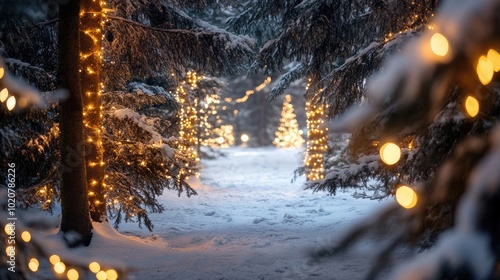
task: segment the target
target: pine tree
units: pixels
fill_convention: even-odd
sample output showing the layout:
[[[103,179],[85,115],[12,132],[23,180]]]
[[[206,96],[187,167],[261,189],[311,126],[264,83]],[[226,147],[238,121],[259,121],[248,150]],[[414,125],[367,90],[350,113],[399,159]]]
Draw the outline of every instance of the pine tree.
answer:
[[[82,97],[80,88],[79,57],[79,8],[80,1],[76,0],[60,6],[58,38],[59,64],[58,75],[61,81],[60,86],[68,90],[69,98],[60,105],[60,145],[62,169],[61,192],[61,232],[68,233],[73,231],[81,235],[76,242],[89,245],[92,235],[92,225],[90,219],[88,201],[88,191],[86,182],[85,153],[83,146],[85,142],[84,134]],[[77,245],[72,241],[68,241],[72,245]]]
[[[103,103],[103,121],[104,131],[103,135],[104,157],[107,162],[105,172],[105,177],[107,189],[107,211],[116,228],[122,222],[138,221],[140,227],[143,223],[150,230],[154,229],[148,213],[160,213],[165,209],[157,199],[165,189],[178,191],[180,195],[184,191],[188,197],[197,193],[182,181],[178,185],[181,170],[187,165],[194,165],[193,160],[180,154],[176,156],[177,141],[171,134],[177,127],[176,123],[177,117],[176,110],[177,104],[172,94],[159,87],[151,86],[139,83],[130,83],[128,91],[121,91],[105,92],[102,97]]]
[[[240,140],[241,134],[248,134],[252,139],[248,145],[265,146],[272,145],[276,128],[279,124],[279,118],[281,111],[281,104],[277,102],[267,102],[266,97],[270,90],[270,85],[272,82],[272,78],[261,74],[256,75],[229,78],[230,82],[228,86],[231,90],[226,93],[224,99],[227,109],[225,112],[232,113],[228,120],[233,125],[235,137],[235,142],[237,145],[241,144]]]
[[[300,147],[304,144],[304,140],[299,132],[299,127],[294,110],[293,106],[291,103],[292,99],[290,95],[286,95],[284,101],[280,120],[280,124],[278,128],[275,133],[275,138],[273,142],[274,145],[279,148],[296,148]]]
[[[235,141],[234,134],[234,130],[232,125],[225,123],[228,121],[224,119],[224,115],[221,116],[221,111],[227,109],[227,106],[221,106],[221,97],[216,93],[207,95],[199,104],[198,117],[200,120],[199,126],[200,134],[200,145],[208,147],[219,148],[227,148],[233,145]]]
[[[407,192],[409,201],[400,198],[401,206],[391,205],[348,232],[336,243],[316,251],[314,257],[335,255],[346,250],[361,237],[373,232],[383,233],[385,245],[376,253],[374,265],[366,278],[375,279],[397,246],[408,243],[425,249],[438,240],[432,253],[400,273],[395,279],[447,279],[463,277],[469,279],[495,279],[495,268],[499,258],[498,237],[498,212],[498,177],[486,170],[496,164],[498,135],[494,127],[498,120],[498,74],[493,74],[495,55],[490,49],[498,51],[498,22],[499,6],[497,1],[449,1],[438,10],[438,1],[289,1],[284,2],[272,1],[249,1],[254,13],[243,13],[233,19],[239,29],[247,32],[259,29],[244,18],[258,19],[277,18],[282,28],[261,50],[255,68],[277,73],[292,60],[296,65],[280,77],[269,98],[279,95],[295,80],[311,76],[311,85],[307,92],[308,99],[327,105],[330,118],[347,112],[346,116],[338,120],[331,130],[352,132],[352,138],[342,157],[327,168],[325,179],[309,182],[308,187],[314,190],[325,190],[334,193],[341,188],[357,188],[357,197],[382,198]],[[395,149],[400,156],[395,164],[389,165],[381,161],[380,151],[389,141],[400,147]],[[484,269],[475,269],[480,254],[487,263]],[[384,64],[384,60],[403,50],[405,54]],[[369,83],[369,77],[383,67],[383,71]],[[471,104],[475,111],[465,112],[463,108]],[[360,108],[348,108],[357,103],[365,104]],[[421,38],[403,48],[414,37]],[[452,228],[447,235],[441,234],[443,230]],[[416,196],[415,208],[405,209],[413,205]]]
[[[448,2],[441,6],[435,18],[402,50],[402,54],[394,57],[385,64],[383,72],[372,78],[367,87],[367,102],[360,107],[354,108],[332,125],[332,130],[353,132],[353,137],[346,152],[351,158],[349,163],[332,167],[328,172],[327,179],[313,184],[314,189],[326,189],[332,192],[341,187],[361,186],[361,196],[380,197],[395,195],[397,203],[386,207],[348,233],[336,243],[318,250],[314,256],[337,254],[371,232],[381,230],[385,237],[387,246],[377,253],[375,265],[368,278],[373,279],[387,263],[383,260],[390,256],[400,244],[424,247],[435,246],[432,250],[417,258],[395,275],[394,279],[449,279],[456,278],[479,279],[495,279],[499,277],[497,267],[500,254],[498,243],[500,218],[498,212],[500,178],[494,171],[498,162],[500,102],[498,96],[498,72],[500,68],[498,16],[500,9],[498,1],[483,1],[473,2]],[[393,152],[388,152],[387,143],[392,143]],[[482,266],[477,266],[480,257]],[[371,185],[365,184],[371,178]],[[451,24],[457,28],[449,29]]]
[[[87,177],[89,187],[102,185],[107,192],[99,194],[94,190],[90,190],[92,206],[97,200],[101,208],[94,217],[101,218],[104,204],[116,226],[122,221],[136,220],[153,229],[147,213],[164,211],[156,198],[165,188],[192,195],[197,193],[181,180],[179,185],[179,172],[186,164],[195,166],[189,158],[179,152],[173,137],[178,136],[179,128],[176,113],[179,107],[172,93],[183,79],[187,69],[202,69],[210,74],[236,73],[248,63],[253,52],[251,40],[237,36],[190,16],[218,7],[223,2],[211,3],[204,1],[114,1],[109,4],[102,34],[95,28],[82,28],[81,37],[93,51],[81,51],[80,60],[86,64],[82,76],[93,78],[81,86],[90,86],[89,91],[84,92],[86,116],[102,117],[102,124],[85,119],[87,126],[86,147],[104,147],[103,155],[89,160],[87,167],[91,164],[97,175]],[[48,210],[59,200],[58,145],[59,121],[57,108],[51,107],[46,111],[26,112],[13,116],[18,122],[7,120],[6,142],[13,154],[30,154],[22,157],[26,170],[22,185],[26,187],[20,198],[26,206],[36,204]],[[55,90],[56,59],[55,54],[57,40],[55,36],[57,9],[45,8],[35,10],[47,12],[48,16],[36,24],[18,25],[6,29],[1,38],[7,57],[6,62],[13,71],[43,90]],[[102,56],[104,64],[101,72],[96,71],[99,67],[99,47],[95,43],[103,37]],[[98,86],[97,74],[101,75],[104,88]],[[144,40],[150,43],[151,48],[144,47]],[[11,27],[12,21],[5,21],[5,25]],[[102,137],[102,145],[98,138],[96,132]],[[106,180],[101,184],[101,175]]]

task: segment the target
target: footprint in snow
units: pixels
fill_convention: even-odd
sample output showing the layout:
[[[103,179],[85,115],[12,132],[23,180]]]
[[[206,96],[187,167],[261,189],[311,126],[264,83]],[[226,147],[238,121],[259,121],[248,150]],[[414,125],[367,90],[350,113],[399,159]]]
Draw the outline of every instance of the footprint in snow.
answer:
[[[259,218],[255,218],[253,221],[254,224],[258,224],[268,219],[261,217]]]
[[[284,214],[283,219],[284,222],[291,222],[295,220],[296,218],[297,220],[297,216],[290,214],[286,214],[288,213]]]
[[[217,212],[213,211],[208,211],[210,212],[205,212],[204,215],[207,216],[212,216]]]

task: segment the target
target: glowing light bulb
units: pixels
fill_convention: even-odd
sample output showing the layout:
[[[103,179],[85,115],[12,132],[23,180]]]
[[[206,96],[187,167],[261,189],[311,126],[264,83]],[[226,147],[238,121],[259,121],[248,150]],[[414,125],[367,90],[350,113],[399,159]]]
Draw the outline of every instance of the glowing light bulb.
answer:
[[[487,54],[487,58],[493,63],[494,67],[494,71],[496,72],[500,71],[500,55],[496,50],[492,49],[490,49]]]
[[[116,280],[118,278],[118,274],[115,270],[111,269],[106,271],[107,279],[108,280]]]
[[[465,107],[467,114],[471,117],[475,117],[479,112],[480,106],[478,100],[472,96],[468,95],[465,101]]]
[[[15,251],[15,247],[11,246],[7,246],[5,251],[7,255],[12,251]]]
[[[448,41],[445,36],[439,33],[436,33],[431,37],[430,44],[432,52],[438,56],[446,56],[449,50],[449,45]]]
[[[70,269],[69,271],[68,269],[67,276],[68,280],[78,280],[79,278],[79,274],[77,270],[75,269]]]
[[[402,186],[397,189],[396,194],[396,199],[399,204],[403,207],[407,209],[414,208],[417,203],[418,200],[416,192],[414,190],[407,186]]]
[[[57,255],[51,255],[49,258],[50,263],[53,265],[54,265],[59,262],[60,262],[60,257]]]
[[[12,96],[8,98],[6,103],[7,107],[8,110],[10,111],[14,109],[16,104],[16,98],[13,96]]]
[[[401,151],[398,145],[394,144],[395,143],[388,142],[383,145],[380,149],[380,156],[383,162],[388,165],[392,165],[398,162],[401,156]]]
[[[8,96],[9,92],[8,94],[8,90],[9,89],[5,88],[1,90],[0,93],[0,101],[3,102],[6,100],[7,100]]]
[[[58,263],[54,264],[54,271],[59,274],[60,274],[64,273],[66,269],[66,265],[62,262],[56,262]]]
[[[98,273],[100,270],[100,266],[97,262],[93,262],[89,264],[89,270],[94,273]]]
[[[31,235],[28,231],[24,231],[23,233],[22,231],[21,237],[24,242],[29,242],[31,239]]]
[[[5,231],[7,235],[11,235],[11,234],[14,230],[15,227],[9,223],[7,223],[4,228],[4,232]]]
[[[107,279],[107,275],[106,272],[102,271],[99,271],[96,275],[97,280],[105,280]]]
[[[245,143],[249,141],[249,136],[246,134],[242,134],[241,136],[241,140],[244,144]]]
[[[29,263],[28,266],[31,271],[36,272],[38,270],[39,266],[39,262],[36,258],[32,258]]]
[[[0,67],[0,79],[3,78],[3,77],[5,73],[5,69],[2,67]]]
[[[478,77],[480,81],[483,85],[486,85],[490,83],[492,79],[494,72],[494,66],[492,61],[485,56],[481,56],[479,59],[476,69]]]

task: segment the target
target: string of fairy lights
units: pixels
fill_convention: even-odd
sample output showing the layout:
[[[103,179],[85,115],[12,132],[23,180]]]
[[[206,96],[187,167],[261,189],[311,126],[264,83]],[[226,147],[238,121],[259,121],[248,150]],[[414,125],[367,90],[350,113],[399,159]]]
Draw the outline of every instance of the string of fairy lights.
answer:
[[[102,52],[103,26],[107,22],[105,2],[94,1],[94,9],[80,11],[80,18],[91,17],[95,21],[88,21],[82,20],[82,28],[93,44],[92,48],[80,52],[81,70],[84,76],[90,77],[92,82],[82,84],[82,89],[84,93],[84,123],[86,130],[86,142],[94,146],[97,152],[95,157],[87,163],[88,169],[101,168],[105,166],[101,133],[104,129],[101,125],[103,116],[101,102],[101,98],[104,87],[99,75],[103,57]],[[307,101],[306,106],[308,136],[306,157],[304,161],[308,180],[317,180],[325,178],[324,157],[327,148],[327,139],[328,129],[324,124],[326,120],[325,105]],[[186,81],[176,89],[176,100],[183,105],[179,111],[180,123],[180,139],[178,148],[180,152],[194,162],[199,162],[196,146],[198,141],[195,128],[198,122],[198,118],[196,109],[198,105],[196,98],[191,101],[185,88],[186,84],[192,90],[196,88],[199,81],[203,78],[194,71],[188,71]],[[500,71],[500,55],[496,49],[489,49],[486,54],[480,55],[475,66],[478,81],[483,85],[488,85],[492,80],[494,73]],[[450,52],[450,47],[447,39],[443,34],[436,32],[430,38],[428,46],[437,58],[442,58],[448,56]],[[388,142],[381,145],[379,152],[381,160],[387,165],[393,165],[398,163],[401,157],[401,149],[396,143]],[[47,259],[52,265],[53,271],[60,275],[66,273],[66,277],[71,280],[79,279],[80,274],[78,269],[67,266],[58,255],[52,255]],[[89,195],[94,198],[92,201],[94,205],[104,204],[107,196],[103,190],[101,199],[97,192],[100,187],[106,190],[105,177],[104,173],[99,177],[89,177]],[[400,186],[396,191],[396,199],[404,208],[412,208],[416,205],[418,200],[416,192],[408,186]],[[234,138],[232,125],[218,127],[220,137],[203,144],[210,145],[232,145]],[[467,117],[474,118],[479,114],[481,109],[479,100],[472,94],[468,94],[464,99],[463,107]],[[118,279],[118,274],[115,269],[102,270],[100,263],[92,262],[87,266],[97,279]],[[244,96],[234,99],[227,96],[224,101],[231,104],[243,103],[247,101],[251,95],[263,90],[272,81],[271,77],[267,77],[264,82],[254,89],[246,91]],[[0,102],[5,104],[6,108],[10,111],[16,107],[16,97],[10,94],[8,88],[2,88],[0,92]],[[202,111],[213,113],[221,101],[214,96],[208,96]],[[282,118],[285,122],[291,119],[293,108],[290,103],[291,99],[287,96],[283,107]],[[200,175],[188,164],[180,172],[179,181],[187,180],[191,175]],[[38,271],[41,262],[36,258],[31,258],[28,265],[29,269],[34,272]],[[29,243],[31,239],[30,231],[24,231],[20,234],[23,242]],[[0,80],[5,77],[6,70],[0,66]],[[287,135],[281,132],[279,136],[277,131],[276,139],[286,139]],[[38,191],[44,193],[49,192],[45,187]],[[5,231],[8,235],[12,230],[6,226]],[[298,137],[296,143],[304,143]],[[291,108],[291,114],[289,110],[285,113],[285,108]],[[388,39],[392,38],[392,34],[388,34]],[[97,22],[97,26],[90,23]],[[209,122],[204,118],[205,123]]]
[[[180,122],[180,128],[178,146],[178,153],[188,159],[184,167],[182,167],[177,178],[178,184],[180,185],[182,181],[188,180],[191,175],[199,176],[199,172],[195,170],[200,160],[198,156],[197,146],[198,144],[198,137],[196,128],[198,123],[198,117],[196,109],[198,100],[189,96],[185,88],[186,86],[191,90],[197,89],[197,84],[203,77],[199,75],[194,71],[187,71],[187,80],[182,82],[182,84],[177,87],[175,95],[176,100],[181,104],[181,107],[178,114]],[[189,163],[187,162],[194,162],[194,165]]]
[[[87,279],[86,275],[92,273],[97,280],[117,280],[120,274],[113,268],[107,268],[98,262],[94,261],[89,262],[87,266],[83,265],[81,262],[72,266],[69,262],[63,261],[61,257],[55,253],[47,257],[34,257],[36,256],[27,257],[27,267],[34,273],[39,271],[40,267],[50,263],[51,270],[58,279],[65,276],[69,280]],[[33,237],[29,230],[22,230],[19,241],[17,240],[16,244],[22,241],[23,243],[21,247],[27,246],[33,243],[38,243],[31,245],[39,248],[36,250],[42,250],[38,241],[33,239]],[[6,223],[4,227],[5,233],[9,236],[14,236],[18,239],[19,236],[15,234],[15,230],[22,227],[20,223],[16,224],[15,228],[11,223]],[[6,246],[6,254],[9,255],[14,249],[12,246]]]
[[[304,161],[307,179],[313,181],[323,179],[325,175],[324,162],[324,157],[328,147],[327,143],[328,129],[324,124],[326,119],[325,106],[324,104],[315,104],[307,100],[306,105],[306,112],[308,133],[307,133],[308,137],[306,155]]]
[[[265,87],[271,83],[272,79],[269,75],[263,82],[253,89],[249,90],[246,91],[244,96],[234,99],[230,97],[226,97],[224,100],[225,102],[233,104],[239,103],[243,103],[247,101],[249,97],[257,92],[258,92],[262,91]]]
[[[15,108],[16,104],[16,100],[15,96],[9,94],[9,92],[8,88],[4,88],[0,90],[0,102],[5,103],[5,105],[8,110],[8,111],[12,111]],[[0,80],[2,80],[6,75],[6,71],[4,67],[0,67]]]
[[[500,71],[500,55],[497,50],[490,48],[487,53],[479,56],[476,63],[475,67],[478,81],[484,86],[490,84],[495,73]],[[434,58],[439,61],[449,56],[451,52],[448,40],[442,33],[434,32],[425,47],[429,48]],[[387,142],[380,146],[379,153],[381,160],[387,165],[393,165],[399,162],[402,153],[399,145],[392,142]],[[410,209],[416,206],[418,201],[418,195],[411,187],[404,185],[400,185],[396,190],[395,196],[398,203],[406,209]],[[467,94],[463,101],[463,107],[465,115],[470,118],[474,118],[479,115],[481,107],[477,98],[472,94]],[[410,141],[408,148],[413,149],[413,141]]]
[[[223,124],[218,113],[219,109],[227,110],[229,105],[239,104],[248,101],[249,97],[257,92],[261,91],[272,82],[271,77],[267,77],[263,82],[251,90],[246,90],[244,97],[236,98],[227,97],[223,100],[216,94],[206,96],[204,99],[199,101],[194,99],[196,103],[189,104],[188,99],[188,94],[184,87],[190,84],[190,90],[197,89],[197,83],[203,79],[203,76],[192,70],[187,72],[186,81],[182,82],[177,88],[175,93],[176,99],[181,105],[179,116],[181,120],[181,142],[195,143],[206,146],[221,148],[227,148],[235,143],[234,128],[231,124]],[[182,152],[187,151],[190,158],[198,158],[198,156],[194,157],[193,152],[195,146],[191,149],[183,145],[179,151]],[[239,111],[235,109],[232,114],[238,115]],[[211,124],[210,118],[215,120],[215,125]],[[193,116],[198,112],[196,122]],[[190,170],[183,170],[183,173],[190,173]],[[190,123],[188,115],[192,115]]]
[[[83,93],[83,113],[86,139],[88,148],[86,153],[87,175],[87,182],[89,198],[91,202],[91,214],[94,220],[105,214],[106,208],[107,187],[105,182],[104,165],[104,151],[101,134],[104,129],[102,125],[102,117],[103,119],[101,100],[102,94],[104,90],[104,85],[101,81],[101,71],[103,59],[103,51],[102,40],[104,39],[103,28],[108,20],[106,16],[107,9],[105,1],[94,1],[82,1],[80,12],[80,21],[82,33],[80,45],[80,57],[81,89]]]
[[[221,102],[221,97],[216,94],[206,96],[200,103],[199,116],[200,141],[200,145],[204,146],[220,148],[228,148],[233,145],[235,141],[234,136],[234,129],[232,125],[227,124],[223,125],[220,115],[218,113]],[[216,124],[212,124],[213,121]]]
[[[324,125],[327,118],[326,111],[327,104],[316,102],[312,102],[308,100],[306,103],[306,110],[307,138],[307,148],[304,161],[305,167],[306,178],[311,181],[323,179],[325,175],[324,161],[324,157],[328,147],[327,143],[328,133],[328,128]],[[310,87],[312,79],[308,78],[306,86],[306,92]]]

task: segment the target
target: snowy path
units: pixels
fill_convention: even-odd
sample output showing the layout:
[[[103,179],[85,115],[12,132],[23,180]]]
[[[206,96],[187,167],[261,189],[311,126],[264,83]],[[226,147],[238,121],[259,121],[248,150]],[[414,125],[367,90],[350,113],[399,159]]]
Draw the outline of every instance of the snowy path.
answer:
[[[298,150],[279,150],[272,148],[234,148],[224,151],[228,155],[214,160],[205,160],[201,178],[204,186],[197,186],[198,195],[191,198],[183,196],[179,198],[175,192],[167,192],[159,198],[166,208],[165,213],[150,215],[155,226],[154,233],[139,229],[136,224],[122,224],[119,231],[125,235],[142,237],[141,242],[146,242],[154,246],[148,252],[122,253],[120,258],[137,266],[136,279],[358,279],[366,268],[368,246],[363,246],[341,258],[319,266],[309,267],[305,265],[304,249],[315,245],[329,237],[334,237],[364,214],[379,206],[380,202],[354,199],[348,193],[340,193],[335,197],[303,190],[304,177],[292,183],[293,171],[300,165],[301,155]]]

